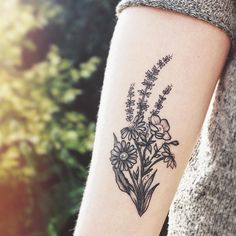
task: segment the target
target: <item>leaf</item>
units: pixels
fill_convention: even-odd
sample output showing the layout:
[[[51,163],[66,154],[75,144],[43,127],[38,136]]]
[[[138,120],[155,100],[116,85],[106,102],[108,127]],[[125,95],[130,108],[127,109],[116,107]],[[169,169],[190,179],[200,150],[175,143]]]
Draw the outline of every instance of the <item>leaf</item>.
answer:
[[[154,185],[147,193],[145,197],[145,199],[143,213],[145,213],[149,205],[152,195],[156,188],[159,184],[160,183],[158,183]]]
[[[170,152],[170,149],[167,143],[165,143],[164,142],[163,147],[166,152]]]
[[[148,168],[146,171],[144,168],[144,175],[146,175],[152,171],[154,169],[152,168]]]
[[[156,140],[149,140],[149,143],[152,144],[156,142]]]
[[[114,141],[114,146],[118,141],[118,140],[115,134],[116,133],[113,133]]]
[[[147,145],[143,142],[138,142],[138,145],[142,146],[146,146]]]
[[[151,164],[151,161],[148,159],[146,159],[143,164],[144,164],[144,167],[146,167]]]
[[[147,149],[151,154],[152,150],[152,147],[153,146],[149,145],[148,144]]]
[[[137,198],[134,192],[132,190],[129,194],[130,197],[135,205],[137,204]]]
[[[139,172],[139,166],[136,171],[133,171],[133,175],[136,180],[138,180]]]
[[[155,170],[155,172],[149,177],[151,178],[147,178],[149,179],[144,183],[144,191],[147,191],[153,182],[154,178],[156,174],[157,170]]]
[[[160,156],[161,158],[161,154],[157,153],[152,157],[154,157],[158,159]]]
[[[116,182],[120,190],[129,194],[130,194],[131,190],[132,191],[134,192],[134,188],[133,187],[129,182],[128,180],[123,173],[123,172],[118,169],[117,169],[113,167],[113,172],[114,170]]]
[[[143,141],[145,142],[146,141],[146,137],[145,134],[141,133],[140,134],[139,133],[140,137],[142,140]]]
[[[155,142],[154,149],[156,151],[158,151],[158,148],[156,143]]]

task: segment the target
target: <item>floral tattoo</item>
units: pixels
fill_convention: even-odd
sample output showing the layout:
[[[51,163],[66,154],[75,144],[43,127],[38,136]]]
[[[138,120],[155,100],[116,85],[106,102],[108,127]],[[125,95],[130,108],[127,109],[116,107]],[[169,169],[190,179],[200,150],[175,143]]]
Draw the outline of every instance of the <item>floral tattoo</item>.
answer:
[[[166,163],[166,167],[173,169],[177,167],[174,153],[171,150],[171,145],[175,146],[180,145],[178,141],[172,139],[170,132],[170,126],[168,120],[164,118],[161,118],[160,113],[167,95],[171,92],[173,85],[168,85],[162,92],[150,113],[148,111],[149,107],[148,103],[148,99],[155,84],[159,77],[160,71],[172,60],[172,55],[167,55],[160,60],[153,66],[151,70],[146,71],[144,80],[142,83],[142,89],[138,90],[138,101],[135,100],[135,84],[131,83],[128,93],[125,112],[126,112],[126,121],[128,122],[128,126],[120,130],[121,137],[119,141],[117,137],[113,132],[114,140],[114,146],[112,150],[110,159],[115,175],[116,182],[120,190],[128,194],[135,205],[139,216],[142,216],[148,208],[153,194],[155,190],[160,183],[154,183],[157,170],[156,165],[161,162]],[[145,114],[147,118],[145,122]]]

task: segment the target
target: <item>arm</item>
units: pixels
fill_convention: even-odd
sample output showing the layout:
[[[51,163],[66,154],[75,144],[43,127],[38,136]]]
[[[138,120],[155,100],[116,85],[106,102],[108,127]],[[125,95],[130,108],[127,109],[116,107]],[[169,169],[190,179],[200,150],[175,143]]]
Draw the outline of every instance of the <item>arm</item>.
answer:
[[[75,232],[75,236],[90,236],[94,235],[103,236],[151,236],[159,233],[180,180],[200,131],[214,88],[219,77],[229,50],[230,40],[224,32],[209,24],[190,17],[168,11],[145,7],[130,7],[123,11],[120,16],[115,29],[108,58],[98,117],[95,142],[89,176]]]

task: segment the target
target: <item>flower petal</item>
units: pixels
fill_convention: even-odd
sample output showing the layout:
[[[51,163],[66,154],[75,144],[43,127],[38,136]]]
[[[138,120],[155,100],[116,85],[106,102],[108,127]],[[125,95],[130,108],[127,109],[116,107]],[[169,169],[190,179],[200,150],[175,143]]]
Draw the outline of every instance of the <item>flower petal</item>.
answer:
[[[137,123],[140,119],[140,116],[138,115],[136,115],[134,119],[133,123]]]
[[[128,136],[129,130],[126,126],[126,128],[123,128],[121,131],[121,136],[123,139],[126,138],[127,134]]]
[[[130,169],[133,165],[133,163],[131,162],[127,162],[127,165]]]
[[[123,163],[124,167],[124,170],[127,171],[128,169],[128,165],[127,164],[129,163],[125,162],[127,163]]]
[[[149,126],[152,131],[157,132],[158,130],[158,128],[154,125],[151,123],[149,123]]]
[[[111,161],[112,165],[117,165],[115,164],[119,161],[116,159],[112,159]]]
[[[117,142],[115,147],[114,148],[115,150],[119,149],[118,150],[119,153],[122,149],[121,142]]]
[[[123,139],[121,142],[122,149],[120,150],[124,150],[126,147],[126,143]]]
[[[111,155],[117,157],[119,156],[119,152],[117,152],[117,151],[113,149],[111,152]]]
[[[165,139],[166,141],[171,139],[171,137],[169,133],[167,132],[165,132],[163,137],[164,141]]]
[[[132,154],[136,152],[136,149],[134,149],[133,145],[127,150],[129,154]]]
[[[132,135],[134,139],[137,139],[139,136],[137,131],[135,130],[133,130]]]
[[[129,162],[131,162],[133,164],[137,163],[137,162],[136,158],[129,158]]]
[[[160,124],[161,120],[159,116],[157,115],[152,115],[150,119],[150,120],[153,125],[157,125]]]
[[[118,146],[115,146],[113,150],[117,152],[118,153],[120,153],[120,150]]]
[[[169,131],[170,127],[168,121],[166,119],[162,119],[161,122],[162,128],[163,126],[164,131]]]
[[[132,137],[132,135],[131,131],[129,131],[128,136],[128,140],[130,141]]]
[[[116,162],[114,165],[115,168],[118,169],[119,169],[120,163],[121,162]]]
[[[162,139],[163,137],[163,133],[159,133],[157,132],[156,131],[155,136],[157,139]]]
[[[175,169],[177,166],[177,165],[176,161],[173,161],[173,165]]]
[[[165,157],[169,157],[170,155],[170,153],[166,152],[162,152],[162,155]]]
[[[119,162],[119,168],[122,172],[124,169],[124,163],[123,162]]]
[[[170,156],[166,156],[168,157],[164,158],[163,162],[167,163],[171,162],[171,157]]]

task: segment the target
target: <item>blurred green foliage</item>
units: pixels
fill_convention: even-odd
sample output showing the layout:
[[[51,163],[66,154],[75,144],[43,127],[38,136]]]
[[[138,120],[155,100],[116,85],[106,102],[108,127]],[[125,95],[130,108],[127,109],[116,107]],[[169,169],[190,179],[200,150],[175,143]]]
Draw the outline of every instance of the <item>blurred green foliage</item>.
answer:
[[[42,236],[71,235],[80,203],[87,174],[87,167],[91,154],[94,138],[96,116],[107,52],[112,31],[115,23],[114,10],[117,1],[76,0],[62,1],[45,0],[27,1],[8,0],[0,2],[1,17],[0,26],[0,99],[1,103],[0,118],[0,190],[1,197],[0,206],[0,231],[3,236]],[[108,20],[113,17],[114,21]]]

